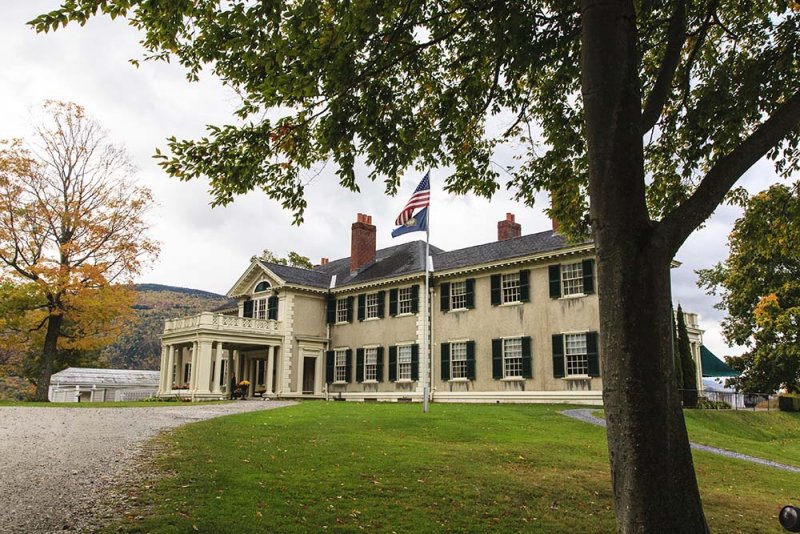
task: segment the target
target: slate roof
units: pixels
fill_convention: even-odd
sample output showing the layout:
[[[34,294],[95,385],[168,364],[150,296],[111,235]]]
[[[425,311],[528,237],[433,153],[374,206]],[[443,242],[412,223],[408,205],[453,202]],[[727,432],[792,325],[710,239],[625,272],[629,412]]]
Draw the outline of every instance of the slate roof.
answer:
[[[346,257],[309,269],[287,266],[259,260],[262,265],[268,268],[287,283],[326,289],[330,288],[332,276],[336,276],[335,287],[338,288],[410,274],[424,272],[425,241],[419,240],[377,250],[375,261],[355,273],[350,274],[350,258]],[[431,244],[430,248],[435,272],[471,266],[561,249],[571,245],[565,238],[551,230],[543,232],[470,247],[447,252]]]
[[[457,268],[461,268],[544,252],[552,251],[570,246],[569,242],[562,236],[551,230],[501,241],[497,241],[447,252],[443,252],[434,256],[433,261],[435,271],[442,271]],[[590,240],[583,243],[590,243]]]
[[[52,384],[115,386],[158,387],[160,371],[89,368],[76,368],[70,367],[52,375],[51,380]]]

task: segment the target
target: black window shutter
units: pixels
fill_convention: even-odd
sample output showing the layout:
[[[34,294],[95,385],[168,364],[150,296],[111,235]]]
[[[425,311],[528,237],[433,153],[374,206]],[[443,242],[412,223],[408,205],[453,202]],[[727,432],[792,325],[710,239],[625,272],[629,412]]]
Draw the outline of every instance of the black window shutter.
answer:
[[[476,376],[475,348],[475,341],[469,341],[466,343],[467,355],[467,378],[471,380],[475,380]]]
[[[440,286],[440,308],[442,312],[447,312],[450,308],[450,283],[442,283]]]
[[[441,377],[442,381],[446,381],[450,379],[450,343],[441,343]]]
[[[494,306],[501,304],[501,275],[497,274],[491,276],[491,305]]]
[[[366,294],[358,294],[358,305],[357,316],[359,321],[363,321],[365,319],[366,305]]]
[[[364,382],[364,349],[359,347],[356,351],[356,382]]]
[[[502,339],[492,339],[492,371],[494,379],[503,379],[503,361],[502,357],[503,349],[503,344]]]
[[[466,307],[469,309],[473,309],[475,306],[475,289],[474,291],[475,279],[466,279]]]
[[[600,377],[600,370],[598,346],[598,332],[588,332],[586,335],[588,370],[589,376],[596,377]]]
[[[564,345],[563,337],[560,333],[552,336],[552,346],[553,368],[553,376],[556,378],[562,378],[565,376]]]
[[[253,316],[253,306],[254,304],[252,300],[248,299],[244,301],[243,308],[243,317],[250,318],[254,317]]]
[[[379,382],[383,382],[384,378],[384,347],[377,347],[376,351],[377,351],[376,376],[376,380]]]
[[[346,311],[347,315],[346,320],[350,324],[353,320],[353,313],[354,299],[352,296],[348,296],[346,302]]]
[[[382,290],[377,292],[378,317],[383,318],[385,311],[385,291]]]
[[[334,351],[328,350],[330,351],[326,351],[326,383],[332,383],[334,380],[334,368],[335,358]]]
[[[268,300],[268,319],[273,320],[278,320],[278,313],[279,297],[275,296],[271,296]]]
[[[522,376],[525,378],[533,378],[532,369],[531,339],[532,337],[526,336],[521,339],[522,357]]]
[[[594,293],[594,259],[588,259],[582,261],[583,281],[583,294],[590,294]]]
[[[394,382],[397,380],[397,346],[389,346],[389,381]]]
[[[520,288],[520,300],[523,302],[529,302],[530,298],[529,270],[522,270],[519,272]]]
[[[398,307],[398,289],[391,289],[390,292],[389,315],[392,316],[396,316]]]
[[[411,380],[415,381],[419,379],[419,348],[417,344],[413,344],[415,345],[411,345]]]
[[[550,265],[548,269],[549,273],[549,290],[550,298],[561,298],[561,272],[560,265]]]
[[[418,313],[419,309],[419,285],[413,285],[411,288],[411,313]]]
[[[352,378],[352,350],[347,348],[345,352],[346,356],[346,382],[350,382]]]
[[[327,302],[327,323],[332,324],[336,322],[336,300],[333,296],[329,296]]]

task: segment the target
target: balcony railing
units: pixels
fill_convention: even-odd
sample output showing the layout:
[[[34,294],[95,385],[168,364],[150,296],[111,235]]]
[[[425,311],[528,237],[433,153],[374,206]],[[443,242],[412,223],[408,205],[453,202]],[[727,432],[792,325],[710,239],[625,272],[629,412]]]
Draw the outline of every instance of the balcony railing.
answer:
[[[164,334],[187,330],[192,330],[200,328],[235,332],[255,332],[269,334],[279,333],[280,323],[274,320],[250,318],[207,312],[203,312],[197,315],[165,320]]]

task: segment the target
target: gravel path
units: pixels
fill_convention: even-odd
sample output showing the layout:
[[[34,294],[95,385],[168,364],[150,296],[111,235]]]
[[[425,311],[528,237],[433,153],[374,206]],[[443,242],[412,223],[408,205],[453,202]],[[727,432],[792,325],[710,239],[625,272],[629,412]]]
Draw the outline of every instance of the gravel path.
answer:
[[[793,466],[778,463],[773,461],[751,456],[701,444],[690,443],[692,449],[706,452],[745,461],[791,472],[800,473],[800,468]],[[593,409],[573,409],[560,412],[569,417],[599,426],[606,427],[606,421],[593,415]]]
[[[93,531],[107,523],[117,512],[126,495],[116,493],[115,486],[121,481],[137,480],[137,459],[143,452],[143,444],[157,433],[188,423],[230,414],[277,408],[295,403],[259,400],[215,405],[126,408],[86,408],[0,407],[0,532],[18,532]]]

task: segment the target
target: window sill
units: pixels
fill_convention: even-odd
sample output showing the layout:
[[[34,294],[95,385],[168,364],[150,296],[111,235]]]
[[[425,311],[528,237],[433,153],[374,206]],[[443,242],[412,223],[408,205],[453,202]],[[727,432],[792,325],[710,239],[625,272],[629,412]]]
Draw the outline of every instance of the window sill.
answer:
[[[524,304],[524,302],[522,301],[514,301],[512,302],[505,302],[498,305],[498,307],[505,307],[516,306]]]
[[[522,382],[528,379],[521,377],[507,377],[505,378],[500,379],[501,382]]]
[[[585,380],[593,378],[589,374],[584,374],[576,375],[578,374],[574,375],[569,375],[562,378],[564,380]]]
[[[465,383],[470,381],[470,379],[468,378],[452,378],[448,380],[448,382],[453,383]]]
[[[376,316],[377,317],[368,317],[362,320],[364,321],[361,322],[366,322],[379,320],[381,318]]]
[[[395,383],[402,384],[409,384],[414,382],[413,380],[409,379],[399,379],[395,381]]]
[[[346,381],[335,381],[331,383],[333,384],[331,385],[345,385],[349,383]]]
[[[366,380],[362,381],[362,384],[376,384],[380,383],[376,380],[372,379],[370,380]]]
[[[470,310],[470,308],[463,307],[465,308],[454,308],[447,311],[446,313],[461,313],[466,312]]]
[[[343,325],[350,324],[350,322],[346,321],[338,321],[334,323],[333,322],[334,326],[338,326]]]
[[[403,313],[400,313],[395,315],[396,318],[405,317],[414,316],[415,314],[411,312],[407,312]]]
[[[587,296],[585,293],[577,293],[575,294],[567,295],[559,297],[558,301],[559,300],[569,300],[573,299],[580,298]]]

